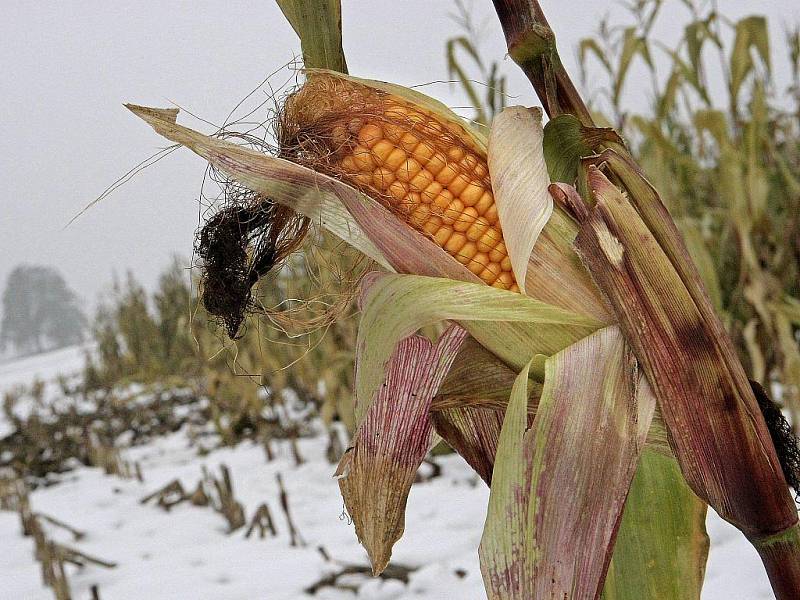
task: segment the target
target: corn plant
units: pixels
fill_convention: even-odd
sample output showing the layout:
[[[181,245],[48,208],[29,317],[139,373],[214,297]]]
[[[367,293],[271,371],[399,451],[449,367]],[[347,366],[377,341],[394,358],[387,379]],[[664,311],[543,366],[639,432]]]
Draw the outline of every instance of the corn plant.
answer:
[[[479,555],[489,598],[699,598],[707,549],[703,518],[707,504],[745,533],[762,558],[778,598],[796,598],[800,592],[798,516],[757,395],[765,406],[763,389],[752,387],[678,230],[657,193],[616,131],[599,128],[558,58],[554,34],[535,0],[498,0],[494,2],[513,59],[528,76],[550,120],[545,132],[541,108],[508,107],[495,117],[489,130],[473,126],[433,99],[399,85],[350,77],[341,44],[339,1],[278,0],[301,40],[306,81],[285,100],[276,119],[273,153],[231,142],[231,135],[205,135],[177,123],[178,110],[128,106],[161,135],[196,152],[235,185],[251,190],[235,206],[248,219],[257,211],[275,216],[244,226],[249,247],[244,273],[250,283],[278,265],[287,248],[297,249],[308,225],[325,229],[374,261],[375,270],[360,279],[354,404],[356,430],[337,470],[343,498],[376,574],[387,567],[393,545],[403,532],[405,503],[417,469],[439,434],[492,486]]]

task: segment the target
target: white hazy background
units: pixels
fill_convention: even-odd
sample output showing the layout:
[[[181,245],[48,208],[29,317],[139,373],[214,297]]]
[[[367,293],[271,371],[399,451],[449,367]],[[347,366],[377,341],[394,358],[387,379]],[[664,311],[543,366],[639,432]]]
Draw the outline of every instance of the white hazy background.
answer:
[[[198,196],[205,164],[186,150],[178,151],[134,179],[65,229],[69,220],[119,176],[162,146],[155,133],[121,106],[125,102],[164,107],[175,103],[213,122],[222,122],[233,107],[270,72],[299,55],[299,41],[271,0],[225,2],[187,1],[98,2],[3,2],[3,18],[0,22],[0,176],[5,192],[0,204],[0,291],[12,267],[21,262],[55,265],[91,309],[99,294],[108,288],[113,275],[130,270],[149,288],[174,254],[189,258],[198,221]],[[414,86],[446,78],[444,40],[461,32],[450,15],[455,8],[451,0],[343,0],[344,45],[351,74]],[[616,24],[626,12],[619,2],[543,0],[542,4],[557,35],[563,60],[577,82],[576,44],[580,38],[594,34],[600,18],[609,13]],[[800,21],[800,1],[774,0],[755,4],[745,0],[718,0],[718,9],[733,20],[755,12],[769,15],[779,91],[790,78],[783,43],[785,29]],[[483,26],[480,47],[486,60],[505,57],[505,43],[489,0],[473,0],[474,20]],[[508,58],[502,63],[512,104],[537,104],[529,84]],[[657,33],[665,40],[675,40],[689,15],[678,0],[668,0]],[[456,107],[466,104],[455,85],[433,84],[422,89]],[[648,97],[636,89],[635,72],[629,77],[627,101],[632,108],[645,109]],[[184,115],[182,121],[207,132],[212,129]]]

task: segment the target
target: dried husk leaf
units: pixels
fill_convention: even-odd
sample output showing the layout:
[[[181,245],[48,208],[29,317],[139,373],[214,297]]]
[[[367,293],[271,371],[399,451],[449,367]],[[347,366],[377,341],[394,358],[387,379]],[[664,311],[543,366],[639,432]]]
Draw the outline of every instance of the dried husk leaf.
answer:
[[[375,575],[381,573],[389,562],[392,546],[403,534],[406,501],[417,470],[433,443],[434,433],[430,415],[431,402],[466,336],[466,331],[453,324],[442,335],[435,345],[423,336],[417,335],[403,339],[397,345],[387,366],[385,378],[356,432],[352,446],[343,457],[337,470],[340,488],[348,511],[353,520],[358,537],[368,552]]]
[[[436,432],[465,460],[486,483],[490,486],[497,447],[504,416],[504,411],[465,406],[435,411],[431,415]]]
[[[472,337],[468,337],[460,349],[459,353],[433,402],[432,411],[467,406],[505,411],[508,401],[517,374],[493,354],[487,350]],[[531,390],[529,412],[534,412],[542,386],[537,382],[530,382],[529,386]]]
[[[616,326],[611,326],[593,334],[546,360],[545,384],[533,426],[527,431],[527,368],[522,371],[514,387],[499,442],[486,525],[479,552],[484,581],[490,599],[596,598],[600,592],[622,509],[651,420],[655,404],[652,395],[637,392],[638,375],[635,360]]]
[[[551,355],[603,326],[595,320],[577,315],[518,294],[483,285],[412,275],[383,275],[375,274],[364,280],[369,292],[363,302],[356,350],[358,357],[356,375],[357,419],[362,418],[382,380],[387,361],[398,341],[425,326],[448,320],[459,322],[485,347],[513,368],[522,360],[528,361],[536,354]]]
[[[791,499],[767,428],[740,363],[728,359],[726,337],[707,321],[662,247],[623,194],[593,167],[588,177],[597,202],[575,243],[587,267],[611,301],[626,337],[637,355],[657,398],[670,434],[671,443],[689,485],[721,515],[754,539],[785,530],[797,524],[797,512]]]
[[[504,109],[493,121],[489,140],[488,163],[497,210],[516,281],[525,282],[530,258],[535,244],[553,211],[553,201],[548,191],[549,179],[542,149],[543,130],[541,121],[542,115],[541,110],[517,106]],[[521,291],[525,291],[523,284]]]
[[[268,155],[210,136],[205,135],[176,123],[177,110],[145,107],[128,104],[126,107],[149,124],[158,134],[171,141],[181,144],[208,161],[210,165],[241,184],[258,193],[299,212],[388,269],[390,265],[349,213],[343,204],[342,197],[348,198],[352,203],[373,201],[363,196],[356,190],[337,180],[291,162]]]

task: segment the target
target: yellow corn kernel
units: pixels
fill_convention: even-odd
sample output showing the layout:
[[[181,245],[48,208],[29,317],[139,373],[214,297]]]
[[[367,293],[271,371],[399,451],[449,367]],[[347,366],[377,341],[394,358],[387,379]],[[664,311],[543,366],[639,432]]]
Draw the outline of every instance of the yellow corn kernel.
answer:
[[[460,194],[460,197],[465,206],[475,206],[483,195],[484,191],[484,187],[479,183],[471,180]]]
[[[436,175],[436,181],[446,186],[448,186],[455,178],[459,173],[456,165],[450,163],[446,163],[442,168]]]
[[[357,172],[358,170],[355,159],[352,155],[347,155],[341,162],[341,166],[346,172],[351,174]]]
[[[436,199],[444,189],[442,185],[434,181],[426,187],[422,193],[423,201],[430,203],[434,203]]]
[[[496,205],[492,204],[486,211],[483,215],[487,220],[490,224],[499,226],[499,217]]]
[[[459,199],[453,199],[448,205],[444,211],[443,218],[444,223],[448,225],[454,225],[455,230],[455,223],[462,215],[464,210],[464,206]]]
[[[371,186],[372,182],[372,177],[371,173],[367,172],[363,172],[361,173],[357,173],[352,176],[359,186],[366,187]]]
[[[436,176],[440,173],[447,163],[446,158],[441,152],[435,151],[429,159],[425,165],[427,170],[431,172],[438,181],[438,179]]]
[[[464,246],[467,242],[466,236],[463,233],[455,232],[449,237],[443,248],[448,251],[452,255],[456,255]]]
[[[514,278],[512,274],[508,271],[504,271],[497,277],[496,284],[501,284],[505,289],[509,289],[514,283]]]
[[[430,141],[422,141],[410,152],[414,157],[430,171],[429,162],[436,153],[436,148]]]
[[[379,191],[384,191],[396,180],[394,173],[389,169],[385,167],[379,167],[373,171],[372,176],[373,183]]]
[[[372,171],[375,167],[375,160],[371,150],[364,146],[356,146],[353,152],[353,157],[355,162],[356,170],[359,172]]]
[[[458,173],[456,177],[449,183],[447,187],[456,197],[460,197],[466,188],[471,182],[468,176],[463,173]]]
[[[489,222],[493,224],[486,214],[491,208],[495,206],[494,199],[492,195],[489,191],[484,191],[477,203],[475,205],[476,210],[478,211],[479,215],[486,217]]]
[[[383,132],[379,125],[368,123],[359,131],[358,138],[359,143],[366,147],[371,149],[376,144],[383,139]]]
[[[398,180],[409,183],[408,182],[422,171],[422,167],[418,161],[413,158],[407,158],[396,171],[396,176]]]
[[[409,180],[410,187],[413,191],[424,192],[434,181],[433,176],[425,169],[421,169],[416,175]],[[442,190],[437,190],[437,194]]]
[[[406,132],[401,138],[398,145],[404,150],[409,153],[413,155],[414,149],[419,145],[420,141],[419,138],[410,132]]]
[[[496,280],[501,273],[502,272],[499,265],[493,262],[489,262],[486,266],[478,275],[483,281],[490,285],[492,285]]]
[[[395,148],[395,147],[392,143],[385,139],[382,139],[373,145],[372,150],[376,160],[377,164],[383,165],[386,159],[389,155]]]
[[[447,156],[450,162],[458,162],[462,160],[465,156],[465,152],[461,147],[457,146],[453,146],[447,150]]]
[[[490,227],[489,223],[482,217],[477,217],[466,231],[467,238],[471,241],[478,242]],[[466,207],[465,212],[470,210],[474,211],[475,215],[477,216],[477,210],[471,207]]]
[[[432,203],[432,209],[434,213],[443,217],[445,212],[454,198],[448,190],[444,189],[435,197]]]
[[[388,187],[387,192],[397,200],[402,202],[405,198],[408,192],[407,184],[403,183],[399,181],[395,181]]]
[[[456,218],[454,225],[454,230],[459,232],[466,233],[475,222],[478,217],[477,212],[473,207],[467,207],[462,209],[460,214]],[[459,200],[455,200],[459,203],[459,205],[463,207],[463,203]],[[467,237],[469,239],[468,234]]]
[[[424,228],[425,225],[431,217],[431,210],[429,205],[420,202],[414,209],[410,216],[411,221],[414,226],[419,229]]]
[[[425,223],[422,228],[424,232],[432,236],[436,234],[442,226],[442,222],[441,217],[431,213],[428,219]]]
[[[445,245],[452,235],[453,233],[452,227],[446,225],[442,225],[434,234],[434,239],[440,247],[444,248]]]
[[[483,271],[490,261],[488,254],[484,253],[478,252],[467,265],[468,269],[475,274],[478,275]]]
[[[505,244],[501,240],[489,254],[490,259],[494,262],[498,262],[498,263],[508,256],[507,250]]]
[[[397,172],[402,164],[406,161],[408,156],[404,150],[395,147],[388,155],[383,162],[383,165],[394,171],[397,177]]]
[[[460,263],[465,265],[469,263],[473,257],[478,253],[477,246],[474,242],[467,241],[464,245],[458,252],[455,257]]]
[[[477,243],[479,251],[487,253],[491,252],[495,248],[502,238],[499,232],[493,228],[489,227],[479,239]]]

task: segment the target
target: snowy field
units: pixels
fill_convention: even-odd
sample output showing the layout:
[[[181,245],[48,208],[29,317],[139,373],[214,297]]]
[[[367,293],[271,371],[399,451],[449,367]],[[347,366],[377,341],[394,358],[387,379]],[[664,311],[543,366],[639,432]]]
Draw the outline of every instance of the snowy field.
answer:
[[[443,475],[413,487],[409,500],[405,535],[395,547],[391,563],[410,568],[407,584],[396,579],[374,580],[358,575],[340,578],[339,584],[358,591],[320,587],[313,597],[304,590],[348,565],[367,565],[366,558],[345,515],[335,480],[331,476],[334,468],[325,458],[325,438],[300,439],[299,447],[306,464],[296,467],[288,446],[275,445],[276,459],[267,463],[263,448],[247,442],[199,456],[183,430],[125,451],[124,459],[140,461],[145,482],[104,475],[99,469],[85,467],[63,474],[58,483],[31,493],[32,509],[56,518],[87,534],[75,543],[66,531],[48,527],[48,533],[86,553],[118,564],[114,569],[92,566],[68,569],[74,600],[90,599],[90,587],[97,584],[102,600],[284,600],[308,598],[390,600],[476,600],[484,598],[477,555],[489,491],[457,456],[436,457]],[[227,535],[224,518],[210,508],[183,503],[167,512],[151,503],[140,504],[142,497],[177,478],[189,491],[194,489],[205,467],[214,474],[223,463],[231,469],[234,492],[249,518],[261,503],[269,505],[278,534],[261,540],[256,533],[246,540],[244,528]],[[707,520],[712,544],[703,600],[747,600],[773,597],[759,560],[741,534],[712,513]],[[51,600],[52,592],[42,586],[31,539],[22,536],[17,513],[0,511],[0,597],[4,600]],[[0,394],[14,385],[29,383],[35,375],[45,380],[81,367],[81,350],[71,349],[0,365]],[[287,492],[290,512],[306,546],[292,547],[275,477],[280,472]],[[0,435],[7,433],[8,424],[0,423]]]

